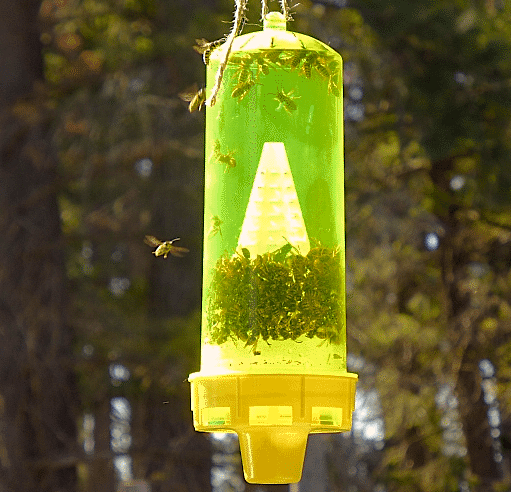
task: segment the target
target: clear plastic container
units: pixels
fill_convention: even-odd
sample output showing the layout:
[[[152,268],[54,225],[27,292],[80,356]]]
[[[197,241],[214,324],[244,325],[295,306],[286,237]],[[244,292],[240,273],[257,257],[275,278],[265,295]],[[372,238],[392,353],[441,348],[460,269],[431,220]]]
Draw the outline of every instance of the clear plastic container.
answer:
[[[216,104],[206,111],[206,162],[203,309],[201,370],[213,373],[249,372],[310,373],[334,374],[346,370],[344,266],[344,218],[342,84],[342,59],[336,52],[312,38],[283,30],[265,28],[264,32],[238,37],[232,50]],[[207,72],[207,89],[212,88],[222,51],[221,47],[211,54]]]
[[[299,481],[308,433],[350,430],[357,375],[346,373],[345,284],[342,59],[335,51],[311,37],[287,31],[283,15],[274,12],[267,15],[263,31],[240,36],[235,39],[215,105],[206,109],[204,266],[203,271],[203,307],[200,372],[190,375],[195,429],[203,431],[238,432],[246,480],[257,483],[286,483]],[[212,51],[207,69],[206,95],[210,96],[225,45]]]

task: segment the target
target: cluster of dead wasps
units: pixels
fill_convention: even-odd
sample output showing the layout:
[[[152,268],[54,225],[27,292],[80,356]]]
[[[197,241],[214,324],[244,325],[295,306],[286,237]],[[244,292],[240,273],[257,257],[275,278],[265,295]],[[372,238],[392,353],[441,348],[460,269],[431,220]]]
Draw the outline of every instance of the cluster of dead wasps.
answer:
[[[303,335],[311,339],[315,337],[321,340],[320,345],[326,342],[337,344],[341,343],[342,310],[341,305],[341,273],[339,248],[327,248],[318,243],[304,257],[291,244],[287,244],[275,251],[252,258],[246,247],[232,256],[225,254],[219,258],[215,266],[208,296],[207,315],[210,343],[221,344],[229,340],[244,343],[244,347],[250,347],[254,355],[260,355],[261,347],[257,344],[262,340],[270,346],[270,340],[296,340]]]
[[[328,91],[339,98],[341,94],[336,81],[338,76],[339,68],[338,63],[332,56],[305,49],[283,50],[271,48],[254,52],[246,52],[234,55],[229,60],[229,65],[236,67],[232,76],[235,85],[230,95],[240,102],[257,83],[261,75],[268,75],[271,69],[281,68],[293,71],[298,70],[299,74],[309,79],[316,73],[328,81]],[[297,109],[296,103],[293,101],[299,97],[292,95],[293,90],[286,92],[279,90],[275,98],[279,103],[279,108],[283,107],[289,113]]]
[[[339,98],[341,93],[337,83],[338,75],[340,68],[337,61],[330,54],[309,50],[305,48],[289,50],[271,48],[252,52],[244,52],[232,55],[227,63],[229,68],[234,68],[232,79],[235,84],[231,92],[231,96],[241,102],[256,84],[262,75],[268,75],[271,69],[297,70],[300,75],[310,79],[315,72],[322,78],[327,80],[328,92]],[[180,94],[181,98],[189,103],[188,108],[190,112],[201,110],[206,100],[205,88],[198,88],[196,83],[191,88]],[[283,108],[289,113],[298,109],[295,100],[299,97],[292,95],[293,91],[278,90],[275,99],[279,104],[278,109]],[[203,55],[204,64],[208,65],[211,54],[216,47],[223,43],[223,39],[212,42],[202,39],[197,39],[194,50]]]

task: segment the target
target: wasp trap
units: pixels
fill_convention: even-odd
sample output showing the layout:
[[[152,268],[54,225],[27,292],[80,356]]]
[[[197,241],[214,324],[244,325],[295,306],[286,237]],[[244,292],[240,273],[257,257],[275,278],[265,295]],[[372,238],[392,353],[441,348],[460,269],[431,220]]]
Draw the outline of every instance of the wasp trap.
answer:
[[[357,375],[346,372],[345,286],[342,59],[335,51],[313,38],[286,30],[286,20],[279,12],[267,14],[262,31],[235,37],[215,104],[206,109],[205,221],[201,371],[190,375],[195,430],[238,433],[245,477],[251,483],[288,483],[300,481],[308,434],[346,431],[351,428]],[[225,43],[210,54],[207,70],[206,97],[210,94],[227,47]]]

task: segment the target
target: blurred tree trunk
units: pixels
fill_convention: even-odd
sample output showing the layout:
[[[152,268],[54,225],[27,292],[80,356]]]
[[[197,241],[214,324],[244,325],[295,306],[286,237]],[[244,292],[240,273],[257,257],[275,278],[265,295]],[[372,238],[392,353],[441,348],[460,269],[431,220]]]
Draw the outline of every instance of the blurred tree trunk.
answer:
[[[94,414],[95,419],[94,434],[94,456],[88,472],[88,492],[113,492],[115,485],[115,478],[111,447],[111,434],[110,430],[111,424],[111,403],[110,398],[106,397],[96,403]]]
[[[506,472],[508,480],[511,480],[511,419],[507,418],[502,421],[501,427],[501,432],[500,441],[503,458],[503,468]]]
[[[7,0],[0,0],[0,107],[4,109],[17,98],[31,92],[34,82],[42,78],[42,60],[37,21],[40,0],[21,0],[14,2]]]
[[[459,401],[461,418],[466,439],[471,473],[477,477],[477,485],[473,488],[477,492],[491,492],[495,490],[491,483],[501,480],[503,476],[501,465],[495,460],[495,451],[491,434],[491,429],[488,418],[488,405],[484,400],[484,395],[481,385],[481,377],[478,364],[482,358],[474,344],[470,344],[465,351],[462,360],[456,389]]]
[[[32,92],[35,83],[42,78],[42,62],[37,23],[39,0],[0,0],[0,300],[0,491],[5,492],[29,492],[33,491],[64,492],[76,490],[77,431],[74,410],[76,402],[75,383],[70,364],[72,335],[65,321],[66,291],[59,214],[56,197],[55,159],[49,145],[49,121],[42,97],[38,99]]]
[[[502,465],[496,461],[491,428],[488,418],[489,407],[485,400],[479,366],[479,362],[486,357],[486,347],[477,340],[477,332],[482,320],[495,308],[492,302],[483,307],[476,297],[478,293],[465,287],[468,264],[473,260],[474,252],[481,254],[480,248],[471,243],[477,243],[477,237],[457,217],[459,210],[453,204],[449,210],[446,222],[447,226],[447,233],[442,246],[442,276],[446,302],[446,312],[450,329],[450,337],[454,347],[454,365],[455,389],[459,404],[459,412],[466,442],[470,471],[475,483],[473,490],[477,492],[490,492],[494,489],[492,484],[501,480],[503,476]],[[447,194],[445,168],[436,174],[437,166],[433,162],[433,178],[437,185]]]

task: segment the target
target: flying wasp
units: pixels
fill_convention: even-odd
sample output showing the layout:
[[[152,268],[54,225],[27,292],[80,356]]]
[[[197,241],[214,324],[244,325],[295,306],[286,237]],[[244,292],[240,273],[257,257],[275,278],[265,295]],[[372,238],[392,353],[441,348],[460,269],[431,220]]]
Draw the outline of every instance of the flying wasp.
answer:
[[[282,90],[278,91],[274,99],[279,102],[278,110],[282,107],[289,113],[296,110],[298,105],[293,101],[301,96],[292,96],[293,89],[287,93]]]
[[[205,88],[198,88],[196,83],[187,89],[183,92],[178,95],[183,100],[189,103],[188,109],[190,113],[191,113],[197,110],[201,110],[206,100],[206,93]]]
[[[231,151],[227,153],[221,153],[220,141],[216,140],[214,146],[212,158],[222,164],[225,164],[225,168],[224,173],[229,171],[230,168],[236,167],[236,161],[233,156],[236,151]]]
[[[185,253],[189,253],[189,249],[182,247],[175,246],[173,243],[180,240],[180,238],[176,238],[170,241],[159,241],[156,237],[149,235],[145,235],[144,243],[152,247],[156,247],[156,250],[152,252],[156,256],[162,256],[167,259],[168,254],[178,257],[183,257]]]
[[[198,53],[203,55],[203,60],[205,65],[208,65],[211,54],[216,47],[223,43],[224,39],[215,40],[217,41],[209,42],[203,38],[195,40],[197,44],[192,47]]]

